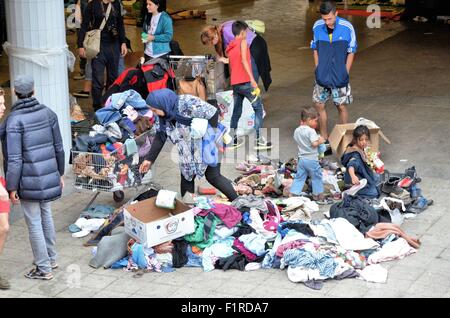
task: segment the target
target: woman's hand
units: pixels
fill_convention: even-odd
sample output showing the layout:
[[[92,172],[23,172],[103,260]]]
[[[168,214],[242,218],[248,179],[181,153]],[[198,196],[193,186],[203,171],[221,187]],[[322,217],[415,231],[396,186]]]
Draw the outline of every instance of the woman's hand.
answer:
[[[146,173],[150,170],[152,163],[152,162],[148,160],[144,160],[141,164],[139,168],[139,172],[142,174]]]
[[[258,88],[258,85],[255,80],[251,80],[251,86],[254,88]]]

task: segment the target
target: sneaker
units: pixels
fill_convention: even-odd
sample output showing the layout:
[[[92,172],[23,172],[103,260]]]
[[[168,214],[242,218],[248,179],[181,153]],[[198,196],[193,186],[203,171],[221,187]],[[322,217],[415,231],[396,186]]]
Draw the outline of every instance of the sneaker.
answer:
[[[387,194],[389,194],[393,193],[396,195],[398,195],[402,193],[403,191],[403,189],[397,185],[400,180],[400,178],[398,177],[391,177],[384,183],[383,184],[381,188],[381,191]]]
[[[352,195],[352,196],[356,195],[358,191],[365,187],[367,184],[367,179],[361,179],[359,184],[355,185],[353,185],[350,189],[346,190],[342,193],[342,197],[346,196],[347,195]]]
[[[49,280],[53,279],[53,275],[51,272],[47,273],[45,273],[40,270],[36,267],[37,268],[32,269],[29,273],[25,274],[25,277],[30,279],[34,279]]]
[[[78,75],[73,76],[73,79],[76,80],[80,80],[85,79],[85,74],[83,73],[81,73]]]
[[[5,290],[10,289],[10,283],[4,278],[0,276],[0,288],[1,290]]]
[[[245,140],[241,137],[234,136],[233,141],[230,145],[226,147],[231,150],[231,149],[235,149],[240,147],[244,144]]]
[[[331,199],[326,197],[322,194],[316,195],[318,196],[313,195],[313,200],[319,205],[330,205],[334,203],[335,202]]]
[[[194,196],[195,195],[189,192],[186,192],[182,199],[185,204],[190,205],[194,205],[195,203]]]
[[[89,98],[90,96],[90,92],[82,91],[78,92],[73,93],[73,96],[81,98]]]
[[[255,144],[254,150],[264,150],[271,149],[273,146],[271,142],[266,140],[262,135],[260,138],[256,139]]]

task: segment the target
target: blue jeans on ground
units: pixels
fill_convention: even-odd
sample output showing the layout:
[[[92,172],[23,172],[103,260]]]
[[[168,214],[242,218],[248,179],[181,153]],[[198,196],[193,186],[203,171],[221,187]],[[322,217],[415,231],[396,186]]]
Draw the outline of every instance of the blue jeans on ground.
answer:
[[[51,262],[56,262],[57,255],[55,246],[56,244],[56,237],[54,225],[52,217],[51,207],[51,203],[49,202],[44,203],[21,200],[21,205],[23,210],[29,233],[29,237],[34,257],[34,262],[38,268],[43,272],[48,273],[52,271],[51,266]]]
[[[251,104],[255,113],[255,122],[254,127],[256,131],[256,138],[259,138],[260,130],[263,124],[263,109],[260,96],[259,98],[251,94],[254,89],[249,82],[244,84],[233,85],[233,91],[234,105],[233,112],[230,125],[230,128],[236,131],[240,118],[242,114],[243,106],[243,101],[245,97],[253,104]]]
[[[301,158],[299,158],[297,168],[297,172],[295,176],[290,192],[293,194],[298,195],[302,192],[307,176],[311,177],[312,184],[313,194],[317,195],[324,192],[324,189],[322,177],[322,170],[320,166],[319,161]]]

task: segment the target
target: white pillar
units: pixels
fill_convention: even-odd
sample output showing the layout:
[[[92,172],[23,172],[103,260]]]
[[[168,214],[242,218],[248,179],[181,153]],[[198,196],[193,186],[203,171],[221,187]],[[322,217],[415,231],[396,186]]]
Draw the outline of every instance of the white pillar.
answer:
[[[35,96],[39,102],[49,107],[56,113],[58,117],[66,155],[66,168],[67,168],[71,142],[71,134],[68,85],[68,67],[67,56],[65,52],[66,42],[64,7],[64,1],[60,0],[6,0],[6,15],[8,35],[8,49],[11,89],[16,75],[27,74],[33,77],[35,84]]]

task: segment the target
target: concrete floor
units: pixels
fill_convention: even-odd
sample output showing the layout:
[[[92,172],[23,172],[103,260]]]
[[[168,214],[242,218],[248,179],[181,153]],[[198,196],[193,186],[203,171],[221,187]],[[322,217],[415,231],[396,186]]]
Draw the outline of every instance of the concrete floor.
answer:
[[[423,180],[421,186],[426,196],[436,200],[434,205],[414,219],[406,221],[402,227],[409,235],[419,237],[423,243],[418,253],[403,260],[381,264],[390,271],[387,284],[372,284],[356,280],[332,281],[325,283],[325,288],[318,292],[290,282],[283,271],[259,271],[251,273],[214,271],[206,274],[200,270],[184,268],[170,274],[149,274],[136,281],[130,274],[117,271],[90,268],[87,264],[90,258],[90,249],[82,247],[82,240],[72,239],[67,231],[68,225],[75,220],[88,200],[88,192],[74,192],[70,185],[65,191],[65,197],[53,205],[62,267],[56,274],[56,279],[50,283],[25,280],[22,275],[29,269],[32,258],[26,232],[26,225],[22,219],[13,223],[11,233],[0,261],[0,271],[12,279],[13,288],[10,292],[0,293],[0,297],[72,297],[143,297],[353,297],[450,297],[450,236],[448,232],[450,217],[445,213],[450,207],[447,198],[450,191],[450,141],[450,89],[450,26],[393,22],[383,22],[382,29],[368,29],[362,17],[348,17],[356,29],[359,48],[351,74],[354,102],[349,108],[351,122],[362,116],[376,122],[393,143],[389,146],[381,142],[382,157],[388,170],[399,171],[414,164]],[[177,8],[202,8],[207,10],[208,20],[187,20],[175,22],[175,35],[186,55],[213,52],[200,45],[199,32],[205,24],[240,18],[244,19],[257,18],[266,21],[266,39],[270,49],[273,83],[269,91],[263,95],[267,113],[265,127],[279,128],[279,153],[282,160],[295,156],[297,150],[291,135],[298,123],[301,107],[310,104],[313,84],[313,60],[309,45],[312,25],[317,18],[314,5],[305,0],[255,1],[176,0]],[[166,147],[156,164],[156,181],[168,189],[179,190],[179,176],[175,164],[168,159],[170,148]],[[81,269],[81,288],[69,288],[70,272],[67,267],[74,264]],[[8,79],[7,57],[3,56],[0,60],[0,84]],[[133,27],[126,27],[135,49],[140,47],[137,38],[140,32]],[[330,130],[337,121],[337,112],[332,105],[328,105]],[[232,164],[223,166],[224,174],[231,178],[237,176]],[[70,81],[71,92],[81,90],[82,81]],[[112,204],[111,195],[99,196],[98,202]],[[85,110],[89,110],[90,100],[80,100]],[[72,47],[75,40],[73,35],[68,35],[68,42]],[[128,198],[133,194],[132,190],[127,192]]]

